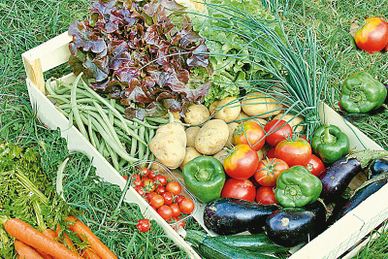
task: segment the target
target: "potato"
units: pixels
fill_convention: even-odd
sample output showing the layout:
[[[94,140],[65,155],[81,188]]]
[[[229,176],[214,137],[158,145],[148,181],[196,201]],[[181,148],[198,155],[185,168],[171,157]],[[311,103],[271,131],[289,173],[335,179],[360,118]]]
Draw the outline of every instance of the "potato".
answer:
[[[237,119],[240,114],[241,108],[241,104],[237,99],[236,97],[226,97],[217,103],[217,105],[215,109],[215,113],[214,118],[224,120],[225,122],[229,122]]]
[[[228,139],[229,135],[229,130],[228,126],[224,120],[218,119],[211,119],[204,124],[199,131],[196,136],[195,141],[195,147],[197,151],[205,155],[212,155],[216,153],[222,149],[226,143]]]
[[[260,93],[252,93],[245,96],[242,101],[242,110],[249,116],[257,116],[261,118],[267,118],[271,116],[279,114],[281,111],[282,105],[278,103],[278,101],[272,98],[267,95]]]
[[[185,114],[185,115],[184,119],[185,123],[192,125],[197,125],[201,124],[206,121],[210,117],[210,113],[208,109],[205,105],[201,104],[193,104],[189,106],[188,105],[188,110]]]
[[[300,123],[304,121],[304,118],[300,116],[294,117],[296,115],[290,114],[285,114],[285,115],[282,113],[277,115],[272,119],[281,119],[287,121],[289,125],[290,125],[293,130],[293,132],[299,132],[303,131],[304,127],[302,125],[298,125]],[[298,126],[296,126],[297,124]]]
[[[200,129],[200,127],[199,126],[195,126],[193,127],[189,127],[185,130],[186,138],[186,146],[189,147],[194,147],[195,145],[195,138],[197,134]]]
[[[183,161],[181,165],[180,166],[181,169],[183,169],[184,165],[188,162],[197,157],[202,155],[202,154],[198,152],[195,148],[196,147],[186,147],[186,153]]]
[[[226,150],[223,149],[221,150],[212,156],[218,160],[223,164],[225,159],[226,159],[229,154]]]
[[[162,126],[156,132],[155,136],[151,140],[149,144],[150,150],[155,156],[157,160],[167,167],[171,169],[175,169],[179,167],[183,161],[185,156],[186,150],[186,137],[185,132],[183,126],[177,123],[173,122]]]
[[[220,101],[218,100],[216,101],[214,101],[211,105],[210,103],[209,110],[211,115],[213,115],[216,110],[217,106]]]
[[[236,122],[232,122],[234,123],[230,123],[228,124],[229,132],[228,143],[232,143],[233,135],[235,131],[239,124]]]

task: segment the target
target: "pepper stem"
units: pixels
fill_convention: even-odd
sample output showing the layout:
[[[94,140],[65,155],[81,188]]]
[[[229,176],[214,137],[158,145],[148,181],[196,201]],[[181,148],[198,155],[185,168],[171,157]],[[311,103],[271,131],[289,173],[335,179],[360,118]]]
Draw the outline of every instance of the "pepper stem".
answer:
[[[204,182],[209,180],[211,175],[208,171],[202,168],[201,168],[198,166],[196,171],[194,175],[195,179],[200,182]]]
[[[329,126],[330,126],[329,124],[325,124],[324,127],[324,133],[322,137],[321,138],[322,142],[325,144],[332,144],[336,143],[337,139],[335,136],[330,133],[330,129]]]

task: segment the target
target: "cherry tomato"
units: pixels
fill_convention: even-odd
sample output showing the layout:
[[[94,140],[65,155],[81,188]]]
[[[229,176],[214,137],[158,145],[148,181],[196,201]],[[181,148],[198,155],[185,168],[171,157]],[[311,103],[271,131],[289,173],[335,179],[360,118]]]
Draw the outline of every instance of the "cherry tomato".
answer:
[[[169,205],[172,210],[173,214],[174,219],[175,218],[180,216],[181,214],[181,210],[180,212],[179,205],[177,203],[173,203]]]
[[[150,220],[148,219],[141,219],[139,220],[138,221],[138,222],[136,226],[138,230],[142,232],[146,232],[149,231],[150,227]]]
[[[254,185],[251,181],[246,179],[244,180],[239,180],[231,178],[229,178],[225,183],[222,190],[221,195],[221,197],[229,197],[241,199],[252,202],[255,200],[256,190],[256,189]]]
[[[147,177],[151,179],[154,179],[158,173],[159,172],[155,170],[151,170],[148,174]]]
[[[154,180],[147,178],[143,178],[143,186],[145,190],[145,191],[149,192],[154,191],[156,187],[155,188],[155,184]]]
[[[173,203],[174,196],[173,193],[170,192],[170,191],[166,191],[161,194],[161,195],[164,199],[164,204],[169,205]]]
[[[150,205],[154,208],[156,209],[163,205],[164,205],[164,199],[161,195],[157,194],[155,195],[153,195],[150,199]]]
[[[358,29],[354,37],[356,45],[361,49],[371,54],[383,50],[388,44],[388,25],[382,18],[378,17],[371,17],[365,20],[365,25]]]
[[[176,230],[182,228],[184,228],[186,223],[185,222],[184,220],[175,219],[176,223],[173,225],[173,229]]]
[[[279,204],[275,197],[275,194],[273,188],[275,187],[267,186],[261,186],[257,189],[256,196],[256,202],[262,205],[268,205],[275,204]]]
[[[157,210],[158,214],[164,219],[167,221],[171,220],[173,216],[173,212],[171,208],[169,208],[171,207],[167,205],[164,205],[160,206]]]
[[[132,187],[142,187],[143,185],[142,177],[138,174],[134,174],[129,178],[131,179],[131,183]]]
[[[180,195],[179,195],[175,197],[175,203],[179,204],[185,197],[186,196]]]
[[[268,159],[263,159],[259,164],[257,169],[254,175],[255,180],[261,185],[264,186],[275,186],[278,175],[285,170],[289,168],[288,164],[284,161],[278,158],[266,158]]]
[[[174,194],[175,195],[180,195],[182,188],[180,184],[181,183],[179,183],[175,181],[171,181],[166,184],[166,191],[168,191]]]
[[[139,187],[135,187],[135,189],[140,196],[145,197],[146,195],[144,188],[141,186],[137,186]]]
[[[320,177],[318,176],[326,170],[324,169],[326,169],[324,164],[320,158],[313,154],[310,157],[310,158],[306,164],[304,166],[314,175],[318,177]]]
[[[189,214],[194,210],[194,206],[195,206],[193,201],[192,200],[188,198],[185,198],[180,201],[178,205],[179,205],[179,210],[180,208],[181,213],[188,214]]]
[[[146,197],[148,198],[149,202],[153,196],[158,194],[155,192],[150,192],[146,194]]]
[[[161,194],[165,192],[166,190],[167,189],[163,186],[158,186],[157,188],[156,186],[155,192],[159,194]]]
[[[295,140],[284,140],[278,143],[275,149],[275,157],[279,158],[286,162],[290,168],[291,167],[296,165],[300,165],[304,166],[310,158],[312,151],[311,145],[303,138],[298,138]]]
[[[248,144],[252,149],[256,150],[256,151],[261,149],[265,143],[265,134],[264,130],[260,124],[256,122],[252,121],[245,121],[237,127],[233,135],[233,144],[237,145],[240,144]]]
[[[138,169],[138,173],[139,175],[144,177],[148,177],[149,172],[150,172],[148,168],[146,167],[142,167]]]
[[[274,147],[281,141],[286,139],[286,137],[292,137],[293,133],[291,126],[284,120],[275,119],[275,120],[270,121],[265,125],[264,129],[267,135],[265,141],[270,145]]]
[[[233,152],[227,156],[227,157],[224,161],[224,167],[225,171],[230,177],[241,180],[248,179],[254,174],[256,170],[259,163],[259,158],[255,150],[252,149],[249,145],[245,144],[240,144],[235,146]]]
[[[156,184],[156,185],[161,186],[165,186],[167,183],[167,177],[161,174],[159,174],[155,176],[154,180]]]

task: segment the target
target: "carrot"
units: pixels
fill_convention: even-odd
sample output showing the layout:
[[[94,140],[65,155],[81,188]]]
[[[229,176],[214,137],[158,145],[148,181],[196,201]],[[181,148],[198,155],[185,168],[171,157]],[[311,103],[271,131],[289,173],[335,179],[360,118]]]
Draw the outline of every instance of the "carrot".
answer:
[[[73,259],[82,259],[82,257],[66,248],[65,246],[53,240],[37,230],[27,223],[23,221],[18,219],[13,218],[7,220],[4,225],[6,231],[12,236],[28,245],[47,253],[54,257],[60,258]]]
[[[70,238],[68,236],[64,231],[63,234],[63,240],[65,244],[66,247],[75,252],[77,252],[77,250],[74,245]],[[58,237],[60,233],[60,225],[58,224],[55,232]]]
[[[88,259],[101,259],[101,257],[94,252],[91,248],[86,248],[81,254],[82,257]]]
[[[15,249],[20,257],[22,258],[29,259],[44,259],[35,249],[18,240],[15,240],[14,245]]]
[[[56,232],[54,230],[50,229],[47,229],[42,232],[45,236],[46,236],[52,239],[52,240],[56,240],[57,236]]]
[[[103,259],[117,259],[116,255],[111,251],[110,251],[108,247],[102,243],[100,239],[93,233],[89,227],[88,227],[78,219],[72,216],[67,217],[67,221],[73,222],[75,223],[70,223],[70,230],[74,232],[84,241],[85,237],[88,242],[89,242],[90,246],[93,250],[96,253]]]

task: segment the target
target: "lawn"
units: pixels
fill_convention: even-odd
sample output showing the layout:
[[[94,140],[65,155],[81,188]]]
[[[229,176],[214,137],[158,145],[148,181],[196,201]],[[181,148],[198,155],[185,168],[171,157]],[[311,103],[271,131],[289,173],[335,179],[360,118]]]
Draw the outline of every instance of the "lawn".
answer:
[[[0,0],[0,138],[8,142],[12,142],[23,148],[32,147],[42,155],[42,167],[49,176],[54,179],[59,166],[66,157],[71,157],[69,164],[73,169],[80,165],[84,165],[81,173],[90,170],[89,162],[80,154],[69,155],[65,150],[66,144],[57,131],[48,130],[45,126],[40,123],[30,103],[25,81],[25,74],[21,54],[26,51],[66,31],[74,20],[88,19],[88,9],[92,2],[85,0],[76,1],[68,0],[59,1],[55,0],[36,1],[32,0],[13,1],[9,0]],[[317,0],[313,1],[305,0],[296,1],[286,0],[263,1],[273,4],[273,8],[282,13],[283,19],[309,28],[316,27],[318,34],[318,39],[328,51],[334,50],[336,54],[336,59],[332,72],[329,76],[329,93],[324,102],[340,113],[338,102],[341,82],[350,74],[360,71],[367,71],[384,84],[388,84],[388,53],[381,52],[371,55],[356,48],[349,33],[352,22],[357,22],[361,25],[366,17],[379,15],[388,19],[388,0],[349,0],[329,1]],[[120,244],[112,239],[106,239],[118,250],[126,250],[127,257],[138,258],[187,258],[186,254],[174,245],[166,236],[162,229],[155,227],[154,236],[146,236],[134,235],[134,230],[118,228],[128,240],[128,244]],[[347,116],[348,120],[388,151],[388,142],[386,137],[388,132],[388,111],[384,108],[369,116]],[[388,233],[382,232],[378,238],[368,244],[355,258],[386,258],[388,253]],[[46,77],[58,77],[71,71],[66,64],[46,74]],[[122,209],[134,210],[133,217],[137,219],[141,217],[137,208],[129,206]],[[77,187],[81,189],[83,184],[88,185],[93,183],[74,180]],[[189,222],[189,227],[199,228],[195,222]],[[151,252],[144,251],[140,244],[145,244]],[[133,227],[133,219],[127,218],[128,225]],[[107,204],[103,204],[107,210],[116,210]],[[95,221],[103,220],[95,213]],[[82,200],[88,197],[76,197]]]

